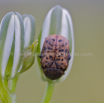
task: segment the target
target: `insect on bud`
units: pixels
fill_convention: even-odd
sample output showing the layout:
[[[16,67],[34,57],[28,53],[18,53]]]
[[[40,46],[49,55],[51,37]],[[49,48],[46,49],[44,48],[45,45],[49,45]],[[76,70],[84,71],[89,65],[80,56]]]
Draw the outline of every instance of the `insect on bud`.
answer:
[[[67,70],[70,55],[69,50],[69,45],[68,40],[64,37],[63,36],[54,34],[55,35],[51,35],[46,38],[44,42],[41,54],[47,53],[47,55],[41,57],[41,64],[43,71],[47,78],[52,79],[50,80],[55,80],[61,77],[64,73],[65,70],[66,72],[66,68]],[[56,53],[59,54],[60,52],[60,55],[56,55]],[[55,55],[51,55],[51,53],[53,54]],[[63,54],[65,55],[62,55]]]
[[[41,42],[39,44],[40,47],[37,48],[39,48],[39,52],[43,53],[53,53],[55,54],[52,56],[48,56],[48,54],[46,56],[42,56],[40,57],[42,58],[37,57],[39,66],[38,70],[38,72],[39,74],[42,79],[43,80],[48,81],[46,80],[51,80],[53,82],[61,81],[65,80],[65,79],[68,75],[71,69],[73,61],[74,55],[74,37],[72,21],[71,17],[69,13],[66,9],[61,7],[62,6],[56,5],[58,6],[53,7],[48,13],[45,19],[43,26],[42,31],[39,36],[39,40],[41,40]],[[65,53],[67,53],[67,55],[62,55]],[[59,55],[54,55],[56,54],[58,54]],[[41,68],[42,66],[42,69],[40,69],[39,68]],[[41,59],[41,63],[40,60],[40,59]]]

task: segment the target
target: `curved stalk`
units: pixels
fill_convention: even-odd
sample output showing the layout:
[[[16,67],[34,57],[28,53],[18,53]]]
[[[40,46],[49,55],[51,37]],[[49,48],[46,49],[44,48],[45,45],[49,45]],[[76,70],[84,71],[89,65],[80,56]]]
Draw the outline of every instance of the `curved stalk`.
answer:
[[[3,80],[4,85],[8,88],[8,80],[6,79]]]
[[[6,86],[7,86],[7,82],[5,81],[4,84],[3,83],[2,79],[1,79],[1,75],[0,75],[0,99],[1,99],[2,103],[12,103],[12,101],[11,98],[7,90]],[[5,85],[4,85],[5,84]]]
[[[45,93],[43,99],[41,103],[50,103],[50,102],[52,95],[54,87],[54,84],[56,84],[52,82],[48,82],[47,85]]]
[[[10,85],[10,89],[13,93],[14,91],[15,93],[16,89],[17,82],[20,76],[20,74],[19,74],[12,80],[11,81]]]

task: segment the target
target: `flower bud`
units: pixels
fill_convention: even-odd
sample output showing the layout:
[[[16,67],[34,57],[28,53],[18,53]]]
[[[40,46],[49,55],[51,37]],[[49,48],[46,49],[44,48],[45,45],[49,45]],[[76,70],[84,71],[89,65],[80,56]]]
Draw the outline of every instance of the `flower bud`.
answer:
[[[57,35],[61,35],[68,39],[70,47],[70,51],[71,59],[69,62],[69,65],[66,71],[65,70],[65,74],[60,78],[53,81],[55,82],[56,81],[61,81],[65,80],[65,79],[68,75],[71,69],[73,61],[74,55],[74,39],[73,26],[71,17],[68,11],[60,6],[58,5],[54,7],[48,12],[48,13],[45,19],[43,26],[42,31],[39,36],[39,38],[41,42],[40,41],[38,49],[40,53],[41,52],[43,45],[44,42],[46,37],[50,35],[57,34]],[[40,62],[40,58],[36,58],[38,59],[38,72],[41,78],[46,81],[46,80],[50,80],[48,79],[47,78],[43,73],[43,70],[39,68],[41,68]]]
[[[1,22],[0,38],[0,70],[2,77],[3,78],[7,79],[11,79],[15,77],[18,72],[19,69],[21,65],[23,51],[24,43],[24,31],[23,22],[22,18],[20,14],[16,12],[10,12],[6,14],[3,18]]]
[[[25,48],[23,55],[23,59],[21,67],[19,71],[21,73],[27,70],[33,65],[35,57],[34,53],[36,52],[37,44],[38,44],[36,39],[36,41],[34,41],[35,37],[35,19],[32,15],[28,15],[26,14],[24,15],[23,15],[24,29],[24,50]]]

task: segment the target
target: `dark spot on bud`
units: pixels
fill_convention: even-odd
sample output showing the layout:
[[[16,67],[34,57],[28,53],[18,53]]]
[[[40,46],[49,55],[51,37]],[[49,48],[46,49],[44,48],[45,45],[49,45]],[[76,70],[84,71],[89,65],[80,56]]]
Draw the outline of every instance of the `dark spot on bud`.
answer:
[[[63,61],[63,59],[60,60]]]
[[[63,56],[63,53],[61,53],[61,56]]]
[[[61,55],[57,56],[60,57],[60,56]]]
[[[67,45],[67,42],[64,44]]]
[[[49,45],[54,46],[50,43],[49,41]]]
[[[48,47],[48,50],[52,50],[52,48]]]
[[[46,40],[46,43],[48,43],[48,40]]]
[[[44,47],[44,51],[46,51],[46,47]]]
[[[60,43],[62,40],[59,40]]]
[[[59,50],[59,52],[64,52],[64,49],[60,49],[62,50]]]
[[[48,59],[48,57],[45,58]]]
[[[60,61],[60,59],[56,59],[56,60]]]
[[[67,52],[67,49],[64,51]]]
[[[51,39],[54,41],[55,41],[55,39]]]
[[[53,60],[53,58],[50,54],[49,58]]]

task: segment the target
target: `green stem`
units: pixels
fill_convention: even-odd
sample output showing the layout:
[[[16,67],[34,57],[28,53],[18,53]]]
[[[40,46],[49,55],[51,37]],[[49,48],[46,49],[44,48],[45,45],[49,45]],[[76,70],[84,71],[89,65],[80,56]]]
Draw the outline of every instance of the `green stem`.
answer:
[[[3,82],[6,87],[8,87],[8,80],[6,79],[4,79]]]
[[[9,90],[6,88],[8,87],[3,84],[4,81],[2,81],[1,76],[0,74],[0,98],[2,101],[2,103],[12,103],[11,98],[7,90]],[[7,85],[7,82],[4,83]]]
[[[14,91],[15,93],[16,89],[17,82],[20,76],[20,74],[19,74],[12,80],[11,81],[10,85],[10,89],[13,93]]]
[[[54,83],[52,82],[48,82],[47,85],[45,93],[43,99],[41,103],[50,103],[51,98],[53,91],[54,87]]]

